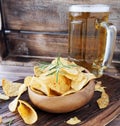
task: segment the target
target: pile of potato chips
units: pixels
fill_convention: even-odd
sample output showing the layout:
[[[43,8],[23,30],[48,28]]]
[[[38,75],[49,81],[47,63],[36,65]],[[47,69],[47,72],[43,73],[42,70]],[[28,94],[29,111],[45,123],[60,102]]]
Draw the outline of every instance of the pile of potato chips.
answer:
[[[15,98],[8,106],[8,107],[11,112],[15,112],[17,111],[20,115],[26,124],[32,124],[36,122],[38,118],[37,114],[33,108],[26,102],[22,100],[19,100],[20,96],[27,90],[27,86],[25,84],[19,83],[15,83],[5,79],[2,79],[2,86],[4,94],[0,94],[0,99],[5,100],[7,100],[11,97],[15,97]],[[2,116],[1,118],[1,124],[2,122]]]
[[[57,58],[50,63],[52,64],[45,65],[47,64],[40,66],[35,66],[34,69],[34,76],[29,76],[25,78],[24,83],[25,84],[28,86],[35,92],[49,96],[67,95],[71,93],[77,92],[78,91],[84,87],[89,81],[96,78],[92,73],[88,72],[87,71],[86,69],[82,67],[77,65],[73,62],[69,62],[69,61],[62,58]]]
[[[24,84],[12,82],[8,81],[10,80],[2,79],[2,86],[4,94],[1,94],[0,92],[0,99],[5,100],[7,100],[11,98],[11,97],[15,97],[13,101],[10,103],[8,107],[11,112],[18,112],[26,124],[32,124],[36,122],[38,118],[37,114],[30,104],[22,100],[20,100],[20,96],[26,91],[28,86],[32,89],[31,90],[41,95],[52,96],[59,96],[70,95],[68,94],[74,93],[80,90],[86,86],[90,80],[95,79],[96,77],[86,69],[83,67],[79,66],[73,62],[69,62],[69,61],[64,59],[60,57],[58,57],[49,64],[42,64],[35,66],[34,67],[34,75],[32,76],[27,76],[24,80]],[[100,109],[107,107],[107,106],[109,103],[109,98],[104,89],[104,87],[102,87],[100,83],[97,83],[95,89],[95,91],[99,91],[102,92],[101,98],[97,100],[98,106],[99,104]],[[72,123],[78,123],[81,121],[77,119],[75,117],[73,121],[72,119]],[[0,117],[0,122],[2,122],[2,117]],[[67,122],[68,124],[71,123],[71,120]]]

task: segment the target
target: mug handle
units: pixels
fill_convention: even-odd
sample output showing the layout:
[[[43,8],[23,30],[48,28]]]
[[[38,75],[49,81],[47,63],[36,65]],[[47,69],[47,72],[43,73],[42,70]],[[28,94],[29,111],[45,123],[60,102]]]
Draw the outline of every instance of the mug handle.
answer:
[[[105,27],[107,34],[106,41],[106,45],[104,59],[102,65],[103,66],[110,66],[112,59],[114,51],[116,38],[117,30],[116,28],[113,24],[109,23],[103,22],[100,24],[104,29]]]

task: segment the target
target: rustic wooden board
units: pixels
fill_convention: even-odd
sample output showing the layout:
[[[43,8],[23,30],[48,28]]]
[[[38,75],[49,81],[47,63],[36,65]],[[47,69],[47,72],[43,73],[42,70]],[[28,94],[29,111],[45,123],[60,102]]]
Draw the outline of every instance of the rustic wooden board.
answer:
[[[115,118],[120,114],[120,79],[116,79],[106,75],[103,76],[103,77],[98,80],[102,81],[103,85],[107,87],[106,90],[106,91],[109,95],[110,99],[110,103],[108,107],[104,109],[100,110],[97,105],[96,100],[100,97],[100,93],[96,92],[95,93],[92,100],[87,104],[83,107],[79,109],[69,113],[59,114],[54,114],[45,112],[40,110],[36,108],[37,114],[38,112],[39,120],[32,126],[68,126],[68,124],[66,124],[66,121],[72,117],[76,116],[83,121],[79,124],[77,125],[86,126],[100,126],[107,125],[111,121]],[[9,112],[8,108],[8,104],[9,104],[11,100],[7,100],[9,101],[0,101],[0,116],[2,116],[3,120],[2,126],[6,126],[10,121],[12,121],[11,126],[17,126],[15,125],[25,126],[24,122],[23,121],[19,116],[17,112],[15,113],[13,113]],[[22,99],[27,101],[32,105],[28,97],[28,96],[27,92],[23,94],[21,98]],[[1,88],[0,87],[0,92],[2,92]],[[118,126],[120,124],[119,122]],[[67,107],[66,105],[65,107]]]
[[[0,30],[0,61],[2,61],[2,57],[5,57],[7,54],[7,50],[6,45],[4,41],[4,36],[2,32]]]
[[[41,32],[43,33],[39,32],[35,33],[34,31],[33,33],[27,32],[23,33],[19,32],[9,32],[11,33],[6,33],[7,44],[9,55],[18,57],[26,57],[43,58],[50,58],[58,56],[58,54],[59,54],[64,57],[67,57],[68,55],[68,34],[63,32],[55,33],[46,32],[48,33]],[[116,45],[114,54],[113,59],[115,61],[120,61],[120,36],[117,36]]]
[[[111,6],[111,8],[110,21],[116,25],[118,30],[119,32],[120,30],[120,25],[119,27],[120,18],[120,14],[119,16],[120,10],[120,5],[119,0],[105,0],[101,2],[101,0],[85,0],[87,1],[79,0],[43,0],[22,0],[18,1],[14,0],[1,0],[3,16],[4,26],[5,29],[22,30],[44,31],[67,31],[68,27],[68,7],[72,4],[107,4]]]
[[[8,43],[8,47],[9,55],[17,55],[15,56],[21,55],[30,57],[34,56],[39,57],[43,56],[44,57],[54,57],[59,55],[60,54],[62,56],[67,56],[68,54],[68,38],[67,34],[63,33],[31,33],[19,33],[15,32],[13,33],[7,34],[6,36]]]

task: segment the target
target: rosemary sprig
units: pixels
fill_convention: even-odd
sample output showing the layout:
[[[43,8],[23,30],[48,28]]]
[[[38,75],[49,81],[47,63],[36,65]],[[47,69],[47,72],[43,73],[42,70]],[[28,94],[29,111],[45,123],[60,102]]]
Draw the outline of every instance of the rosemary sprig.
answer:
[[[77,67],[77,65],[76,64],[66,65],[61,62],[60,57],[57,57],[57,61],[56,64],[50,64],[46,63],[48,64],[44,63],[46,64],[41,64],[40,67],[43,71],[46,67],[48,70],[48,71],[52,71],[50,73],[45,76],[47,76],[51,75],[56,74],[56,84],[58,81],[58,79],[61,68],[69,68],[69,69],[73,67]]]
[[[49,66],[50,64],[46,62],[43,62],[38,64],[41,70],[43,70]]]
[[[6,125],[11,126],[13,123],[14,119],[10,119],[7,123],[6,121]]]

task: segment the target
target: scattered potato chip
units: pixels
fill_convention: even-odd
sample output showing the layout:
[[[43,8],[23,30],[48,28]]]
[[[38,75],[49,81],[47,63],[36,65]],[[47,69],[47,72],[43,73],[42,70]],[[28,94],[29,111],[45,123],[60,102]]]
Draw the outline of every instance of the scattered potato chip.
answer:
[[[22,84],[19,89],[18,92],[18,97],[19,97],[27,90],[27,86],[24,84]]]
[[[2,117],[0,115],[0,125],[2,122]]]
[[[102,82],[100,81],[98,81],[95,86],[95,91],[103,92],[105,87],[102,86]]]
[[[77,124],[81,122],[81,120],[79,120],[76,116],[72,118],[71,118],[67,121],[65,122],[68,124],[73,125]]]
[[[16,97],[8,106],[8,107],[11,112],[15,112],[17,108],[18,102],[19,97]]]
[[[79,73],[76,68],[71,69],[69,68],[62,68],[61,71],[62,74],[69,79],[74,80],[76,80],[78,77]]]
[[[18,107],[18,112],[26,124],[32,124],[36,122],[38,118],[37,114],[33,108],[31,107],[32,106],[27,103],[27,102],[20,100],[19,101],[20,105]]]
[[[107,93],[105,91],[105,87],[102,86],[102,82],[100,81],[98,81],[95,86],[95,91],[98,91],[102,93],[101,96],[97,101],[99,108],[102,109],[107,107],[109,103],[109,97]]]
[[[10,97],[17,96],[18,94],[18,90],[21,85],[21,83],[12,83],[11,81],[4,79],[2,79],[2,87],[5,94]]]
[[[0,92],[0,99],[4,100],[8,100],[9,98],[10,97],[4,94],[1,94]]]
[[[109,104],[109,98],[108,94],[104,91],[103,91],[101,96],[97,101],[98,105],[100,109],[106,108]]]
[[[17,97],[10,103],[8,107],[11,112],[15,112],[17,107],[19,98],[27,89],[26,85],[24,84],[22,84],[19,89],[18,91],[19,93]]]

